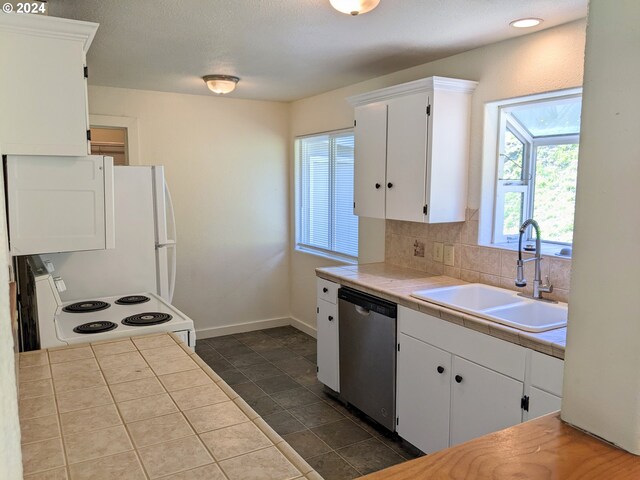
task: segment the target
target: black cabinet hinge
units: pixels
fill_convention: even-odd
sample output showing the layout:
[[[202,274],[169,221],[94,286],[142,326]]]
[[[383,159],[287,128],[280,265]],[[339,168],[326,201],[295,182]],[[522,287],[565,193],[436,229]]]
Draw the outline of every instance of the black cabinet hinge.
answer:
[[[399,417],[397,417],[396,420],[396,424],[398,427],[399,423]]]
[[[83,74],[85,79],[88,79],[89,73],[88,66],[84,66],[83,69]]]
[[[316,371],[317,369],[317,374],[319,371],[319,367],[317,367]]]
[[[428,116],[432,115],[431,114],[431,105],[427,105],[426,110],[427,117]]]
[[[353,207],[355,210],[356,206],[356,202],[353,203]]]
[[[423,210],[423,214],[426,215],[428,214],[428,205],[424,205]]]
[[[354,120],[354,128],[357,124],[357,120]]]
[[[319,307],[317,307],[317,313],[319,313]]]
[[[521,398],[521,409],[528,412],[529,410],[529,400],[530,400],[529,396],[526,396],[526,395]]]
[[[86,136],[88,141],[91,141],[91,130],[87,130],[86,132]]]
[[[400,349],[400,344],[398,344],[397,346],[397,350],[399,353]]]

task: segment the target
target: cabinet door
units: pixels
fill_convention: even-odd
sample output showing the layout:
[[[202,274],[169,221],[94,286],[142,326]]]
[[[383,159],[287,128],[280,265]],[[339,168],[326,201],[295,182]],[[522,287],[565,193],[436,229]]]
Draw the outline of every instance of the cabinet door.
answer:
[[[523,394],[523,383],[458,357],[454,355],[452,372],[451,433],[451,446],[470,440],[474,438],[518,424],[522,421],[521,399]]]
[[[529,394],[529,411],[525,415],[527,416],[526,420],[531,420],[550,413],[555,412],[561,409],[561,397],[556,396],[539,389],[531,386]]]
[[[86,85],[83,72],[84,60],[84,39],[80,38],[76,40],[68,36],[61,38],[46,34],[38,35],[28,31],[0,29],[0,69],[2,76],[0,83],[0,104],[4,113],[0,116],[0,150],[3,154],[80,156],[88,154],[87,131],[87,108]]]
[[[452,355],[442,350],[403,334],[399,334],[397,393],[397,407],[398,423],[397,430],[399,435],[426,453],[429,453],[449,447],[449,423],[451,368]]]
[[[354,186],[354,215],[377,218],[385,218],[385,181],[387,126],[387,106],[383,103],[375,103],[355,108],[355,127],[354,131],[355,141]]]
[[[386,190],[386,219],[392,219],[419,222],[424,222],[425,194],[427,157],[427,134],[428,118],[426,110],[429,100],[429,95],[425,92],[392,99],[388,103],[388,125]]]
[[[333,390],[339,393],[339,339],[338,310],[337,305],[319,299],[317,313],[317,352],[318,380]]]
[[[102,249],[113,246],[110,240],[113,236],[113,171],[111,158],[99,156],[70,157],[22,156],[9,156],[7,160],[7,197],[8,201],[10,250],[13,255],[20,255]]]

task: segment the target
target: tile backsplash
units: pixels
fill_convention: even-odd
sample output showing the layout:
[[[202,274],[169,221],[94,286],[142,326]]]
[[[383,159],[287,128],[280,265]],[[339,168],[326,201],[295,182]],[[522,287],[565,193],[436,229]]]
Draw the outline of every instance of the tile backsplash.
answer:
[[[490,247],[485,247],[477,245],[478,231],[478,210],[467,209],[466,222],[439,224],[425,224],[392,220],[386,220],[385,261],[388,263],[424,271],[436,275],[445,275],[461,279],[465,281],[483,283],[513,290],[531,293],[534,268],[534,262],[525,263],[525,276],[529,285],[523,289],[516,288],[514,284],[516,269],[517,252]],[[544,296],[564,302],[568,301],[570,281],[571,260],[548,256],[543,256],[544,260],[541,265],[543,281],[548,275],[555,291]],[[454,266],[448,266],[433,260],[434,241],[454,246]],[[529,253],[524,257],[532,257]]]

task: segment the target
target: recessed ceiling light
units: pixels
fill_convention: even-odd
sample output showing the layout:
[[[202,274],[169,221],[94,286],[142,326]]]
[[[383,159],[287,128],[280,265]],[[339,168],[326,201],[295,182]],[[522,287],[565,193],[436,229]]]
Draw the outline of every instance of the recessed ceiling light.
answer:
[[[337,10],[343,13],[348,14],[354,16],[371,11],[378,6],[380,0],[330,0],[331,5]]]
[[[538,18],[523,18],[521,19],[515,20],[510,23],[510,26],[517,28],[528,28],[536,26],[542,23],[543,21],[542,19]]]
[[[238,77],[226,75],[208,75],[202,78],[206,84],[211,91],[219,95],[223,95],[231,92],[235,89],[239,79]]]

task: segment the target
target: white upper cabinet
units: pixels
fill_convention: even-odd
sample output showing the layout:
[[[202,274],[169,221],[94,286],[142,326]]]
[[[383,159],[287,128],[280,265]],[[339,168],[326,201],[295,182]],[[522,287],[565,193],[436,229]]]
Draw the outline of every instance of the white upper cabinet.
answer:
[[[88,124],[87,91],[85,73],[85,56],[97,29],[98,24],[36,15],[0,14],[0,112],[0,154],[78,156],[87,155],[89,148],[87,134]]]
[[[73,157],[21,156],[8,156],[6,166],[7,201],[10,253],[14,255],[23,255],[113,248],[115,244],[113,182],[113,161],[111,157],[95,156]]]
[[[430,77],[348,98],[355,109],[355,154],[354,211],[356,215],[418,222],[437,223],[465,221],[469,147],[471,96],[478,82],[440,77]]]
[[[356,160],[354,164],[354,214],[366,217],[385,218],[385,195],[387,124],[387,103],[372,103],[355,109],[355,142]]]

